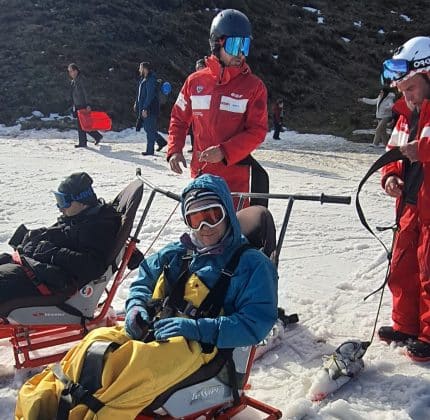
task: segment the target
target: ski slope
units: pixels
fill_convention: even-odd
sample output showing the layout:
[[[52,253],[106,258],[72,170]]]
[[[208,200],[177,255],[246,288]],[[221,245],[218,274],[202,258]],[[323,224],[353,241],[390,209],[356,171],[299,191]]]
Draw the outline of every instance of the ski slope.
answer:
[[[366,419],[379,420],[428,419],[430,403],[430,373],[427,365],[414,363],[403,355],[403,349],[375,340],[364,357],[365,368],[360,376],[320,403],[312,403],[307,395],[313,380],[322,364],[321,355],[329,354],[341,343],[349,339],[370,340],[378,303],[379,294],[364,302],[362,298],[383,283],[386,267],[386,259],[383,249],[360,224],[354,206],[295,201],[279,263],[279,305],[299,315],[301,321],[287,330],[280,346],[267,353],[255,363],[251,379],[250,395],[282,410],[286,419]],[[165,153],[159,151],[155,157],[141,157],[140,152],[144,150],[143,135],[130,129],[119,133],[107,133],[99,146],[89,145],[87,150],[74,148],[76,133],[50,130],[21,132],[18,128],[0,127],[0,252],[9,251],[7,240],[22,221],[30,228],[53,223],[58,215],[51,192],[63,178],[74,171],[86,171],[94,178],[94,187],[99,196],[111,200],[134,176],[136,167],[140,167],[145,178],[165,189],[179,193],[189,180],[188,170],[181,176],[170,173],[165,160]],[[325,194],[354,196],[359,181],[382,150],[327,135],[304,135],[286,130],[279,141],[271,140],[271,132],[255,155],[271,176],[271,192],[313,195]],[[17,391],[29,372],[13,373],[12,357],[6,340],[0,343],[0,419],[12,418]],[[391,224],[394,216],[394,203],[381,191],[378,176],[369,180],[362,193],[362,205],[371,226]],[[157,197],[142,231],[140,248],[145,251],[177,203],[163,197]],[[185,228],[177,211],[149,253],[154,252],[169,242],[177,239]],[[282,223],[287,201],[277,200],[270,203],[278,229]],[[390,294],[386,291],[378,326],[390,323]],[[122,310],[129,284],[134,279],[132,274],[123,284],[115,300],[116,309]],[[244,413],[236,418],[245,419],[254,418],[251,413]],[[382,237],[387,244],[391,239],[387,232]]]

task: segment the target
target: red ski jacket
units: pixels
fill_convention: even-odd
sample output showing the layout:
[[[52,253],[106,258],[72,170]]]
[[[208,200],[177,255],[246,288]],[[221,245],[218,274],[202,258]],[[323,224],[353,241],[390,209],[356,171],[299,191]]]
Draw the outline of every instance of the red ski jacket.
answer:
[[[422,165],[424,177],[423,181],[417,195],[417,210],[420,215],[421,222],[426,224],[430,223],[430,122],[430,100],[424,100],[421,107],[416,140],[418,140],[418,158]],[[404,98],[402,98],[394,104],[393,110],[401,115],[399,118],[388,143],[388,149],[406,144],[408,141],[411,112],[407,106]],[[382,186],[385,187],[385,181],[391,175],[395,175],[404,180],[404,165],[402,161],[397,161],[384,166],[382,170]]]
[[[245,158],[262,143],[267,132],[267,92],[264,84],[257,76],[253,75],[249,67],[246,63],[239,67],[223,67],[214,55],[206,59],[206,68],[191,74],[185,82],[172,109],[169,131],[167,160],[175,153],[182,152],[189,127],[192,123],[194,138],[193,153],[191,163],[191,174],[193,178],[202,173],[209,173],[221,176],[225,179],[231,191],[249,192],[249,164],[242,165],[238,163]],[[208,147],[221,145],[225,158],[222,162],[213,164],[198,161],[199,154]]]

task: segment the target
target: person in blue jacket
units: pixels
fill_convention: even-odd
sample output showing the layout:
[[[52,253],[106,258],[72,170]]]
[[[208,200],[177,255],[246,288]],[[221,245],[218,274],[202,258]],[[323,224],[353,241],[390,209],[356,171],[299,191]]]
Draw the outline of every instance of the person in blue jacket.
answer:
[[[137,119],[136,130],[139,131],[142,125],[147,135],[147,142],[146,151],[141,154],[145,156],[150,155],[154,155],[154,146],[156,142],[158,144],[157,151],[160,151],[167,143],[162,136],[159,135],[157,129],[157,121],[160,110],[158,87],[158,84],[156,74],[152,71],[150,62],[142,62],[139,66],[139,73],[141,77],[138,83],[134,108],[137,115]]]
[[[182,194],[182,212],[185,223],[191,232],[181,236],[180,241],[170,244],[141,263],[137,279],[132,283],[126,303],[125,331],[134,340],[145,340],[151,320],[151,303],[160,290],[173,290],[183,271],[183,256],[190,255],[187,277],[192,280],[194,290],[213,289],[233,253],[248,240],[242,235],[229,190],[224,180],[220,177],[208,174],[204,174],[191,182]],[[180,336],[219,348],[231,348],[256,344],[266,337],[277,319],[277,272],[272,262],[258,249],[247,249],[241,256],[238,264],[230,280],[223,304],[223,314],[211,318],[203,317],[185,317],[174,311],[170,316],[156,320],[152,325],[154,340],[166,340],[172,337]],[[196,301],[186,307],[199,306]],[[187,296],[187,285],[184,292]]]

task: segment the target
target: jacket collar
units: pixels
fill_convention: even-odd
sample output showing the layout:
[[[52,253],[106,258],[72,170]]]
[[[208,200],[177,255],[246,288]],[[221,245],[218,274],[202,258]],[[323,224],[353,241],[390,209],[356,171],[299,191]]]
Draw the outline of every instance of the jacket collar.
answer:
[[[244,61],[241,66],[235,66],[227,67],[223,66],[219,60],[215,55],[212,55],[206,59],[206,64],[209,69],[212,76],[216,79],[218,84],[223,85],[228,84],[231,80],[235,78],[241,74],[248,74],[252,73],[248,64]]]

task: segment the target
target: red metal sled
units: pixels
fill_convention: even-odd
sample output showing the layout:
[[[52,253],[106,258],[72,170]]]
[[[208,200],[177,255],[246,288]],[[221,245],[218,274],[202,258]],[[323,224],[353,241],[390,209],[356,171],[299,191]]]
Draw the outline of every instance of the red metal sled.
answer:
[[[112,126],[112,121],[108,114],[104,112],[96,111],[88,111],[83,109],[77,111],[78,116],[79,120],[81,126],[84,131],[94,131],[98,130],[105,131],[111,130]]]

